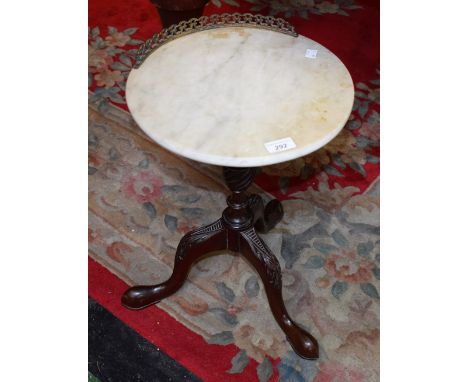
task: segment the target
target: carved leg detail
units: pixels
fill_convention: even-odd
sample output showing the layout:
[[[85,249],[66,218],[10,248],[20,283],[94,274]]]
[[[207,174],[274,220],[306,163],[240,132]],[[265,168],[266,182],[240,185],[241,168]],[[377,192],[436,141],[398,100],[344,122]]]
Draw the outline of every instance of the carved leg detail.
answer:
[[[133,309],[141,309],[160,301],[165,298],[171,295],[181,288],[187,276],[192,265],[204,255],[210,252],[227,249],[227,244],[226,239],[227,231],[221,220],[219,220],[209,225],[192,231],[185,235],[180,242],[177,248],[175,259],[173,272],[170,278],[161,284],[149,286],[136,286],[127,290],[122,297],[122,304],[128,308]]]
[[[294,323],[289,316],[285,307],[282,294],[281,268],[277,259],[258,235],[253,228],[240,232],[239,245],[239,251],[255,268],[262,279],[273,316],[283,331],[294,350],[302,357],[308,359],[317,359],[319,355],[318,352],[318,344],[315,338]]]
[[[254,216],[254,220],[255,228],[258,232],[262,233],[266,233],[270,230],[275,227],[278,222],[282,219],[284,214],[282,206],[279,200],[275,199],[268,202],[264,208],[263,199],[257,194],[253,194],[249,196],[248,204]]]
[[[228,249],[239,253],[254,266],[262,280],[271,310],[275,319],[285,334],[295,352],[305,359],[317,359],[319,352],[317,340],[292,321],[284,305],[282,294],[281,269],[278,260],[257,234],[257,232],[265,233],[272,229],[283,217],[283,209],[280,202],[275,199],[264,205],[260,195],[248,195],[247,190],[252,183],[257,172],[255,168],[241,168],[223,167],[223,174],[227,185],[232,193],[227,199],[227,208],[223,211],[222,218],[212,224],[193,231],[183,237],[177,248],[173,272],[168,280],[160,284],[148,286],[136,286],[128,289],[122,297],[122,304],[131,309],[141,309],[160,301],[179,290],[183,284],[189,272],[191,265],[209,252]]]

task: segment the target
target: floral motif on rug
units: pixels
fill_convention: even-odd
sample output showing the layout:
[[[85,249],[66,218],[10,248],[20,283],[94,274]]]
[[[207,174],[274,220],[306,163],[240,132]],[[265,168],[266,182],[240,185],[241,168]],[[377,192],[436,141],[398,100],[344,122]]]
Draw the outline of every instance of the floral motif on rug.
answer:
[[[137,48],[143,41],[131,38],[138,28],[129,28],[119,32],[115,27],[109,26],[106,33],[102,34],[99,27],[88,28],[88,87],[94,90],[94,94],[91,101],[97,103],[100,111],[106,112],[110,102],[122,106],[126,106],[125,95],[125,88],[126,80],[132,67]]]

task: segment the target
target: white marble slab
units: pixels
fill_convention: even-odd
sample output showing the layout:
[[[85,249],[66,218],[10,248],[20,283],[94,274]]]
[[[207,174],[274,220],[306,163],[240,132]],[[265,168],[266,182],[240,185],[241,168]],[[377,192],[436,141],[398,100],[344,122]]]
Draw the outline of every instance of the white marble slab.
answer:
[[[336,136],[346,123],[352,108],[354,96],[353,82],[347,69],[337,57],[323,46],[303,36],[295,37],[266,30],[252,28],[230,27],[197,32],[177,39],[164,45],[151,54],[140,68],[132,70],[128,79],[126,92],[127,102],[131,113],[140,127],[153,139],[168,150],[197,161],[223,166],[246,167],[267,165],[291,160],[317,150]],[[270,142],[290,138],[285,146],[279,146],[280,152],[274,151],[275,145],[264,145]]]

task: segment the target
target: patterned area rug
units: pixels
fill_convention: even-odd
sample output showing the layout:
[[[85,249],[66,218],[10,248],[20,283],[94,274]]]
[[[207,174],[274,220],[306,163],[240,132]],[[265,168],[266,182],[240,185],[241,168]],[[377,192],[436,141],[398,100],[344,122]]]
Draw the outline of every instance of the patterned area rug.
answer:
[[[197,376],[206,381],[337,381],[379,381],[379,153],[378,6],[370,1],[211,1],[204,13],[259,11],[285,17],[296,26],[297,31],[327,46],[347,65],[355,82],[356,98],[353,113],[343,132],[323,149],[306,157],[280,165],[265,167],[252,188],[266,200],[274,196],[282,200],[285,216],[281,223],[263,238],[277,256],[283,269],[283,294],[286,306],[294,320],[311,332],[319,341],[321,354],[318,361],[303,360],[293,352],[270,312],[262,284],[254,270],[238,256],[228,253],[205,259],[194,266],[184,287],[177,293],[149,310],[127,313],[119,306],[120,292],[128,285],[163,282],[171,274],[175,249],[181,237],[193,228],[216,220],[225,206],[226,190],[217,167],[198,164],[169,153],[148,139],[134,123],[125,106],[125,83],[137,45],[161,29],[154,9],[149,1],[126,2],[119,0],[109,5],[106,1],[96,0],[89,6],[89,215],[89,256],[99,264],[90,268],[90,296]],[[117,380],[104,374],[97,376],[102,380]],[[159,322],[168,324],[166,330],[158,330]]]

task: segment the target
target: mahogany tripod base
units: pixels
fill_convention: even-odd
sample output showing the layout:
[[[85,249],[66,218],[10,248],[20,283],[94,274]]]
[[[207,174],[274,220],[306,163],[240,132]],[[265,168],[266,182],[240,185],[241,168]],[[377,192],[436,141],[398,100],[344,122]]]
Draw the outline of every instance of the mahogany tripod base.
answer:
[[[182,286],[188,275],[191,266],[206,254],[216,251],[229,250],[240,254],[255,268],[262,280],[272,313],[296,353],[305,359],[318,359],[318,344],[315,338],[297,325],[290,317],[284,305],[282,294],[282,284],[280,263],[256,232],[266,233],[277,224],[283,215],[283,210],[279,200],[272,200],[264,208],[262,199],[257,195],[246,196],[244,186],[241,190],[231,187],[227,178],[229,187],[235,192],[228,199],[228,207],[223,213],[223,217],[211,224],[190,232],[184,236],[177,247],[173,272],[168,280],[160,284],[149,286],[136,286],[127,290],[122,297],[122,304],[129,309],[142,309],[160,301],[178,291]],[[225,169],[225,178],[229,175],[229,171],[253,171],[249,169]]]

